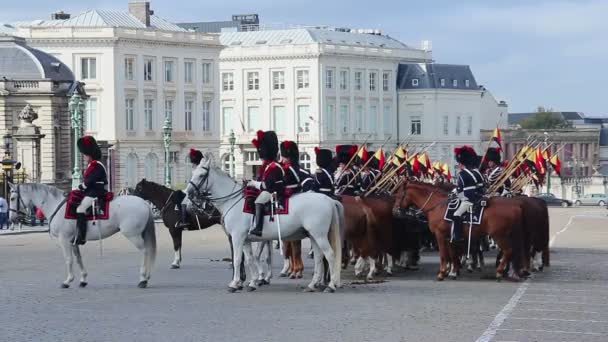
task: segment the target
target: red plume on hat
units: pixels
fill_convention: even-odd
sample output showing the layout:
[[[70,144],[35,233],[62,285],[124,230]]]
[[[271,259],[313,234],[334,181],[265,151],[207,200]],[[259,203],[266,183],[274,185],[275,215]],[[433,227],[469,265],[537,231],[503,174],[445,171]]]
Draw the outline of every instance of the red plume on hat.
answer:
[[[264,133],[262,130],[258,130],[256,134],[256,138],[252,140],[252,144],[257,148],[261,147],[260,146],[260,144],[263,139]]]
[[[348,152],[351,157],[356,154],[359,148],[358,149],[358,145],[354,145],[350,148],[349,152]]]
[[[315,147],[314,149],[315,155],[318,155],[320,150],[320,148],[319,147]]]
[[[189,154],[192,158],[193,157],[196,156],[196,152],[198,151],[193,148],[191,148]]]

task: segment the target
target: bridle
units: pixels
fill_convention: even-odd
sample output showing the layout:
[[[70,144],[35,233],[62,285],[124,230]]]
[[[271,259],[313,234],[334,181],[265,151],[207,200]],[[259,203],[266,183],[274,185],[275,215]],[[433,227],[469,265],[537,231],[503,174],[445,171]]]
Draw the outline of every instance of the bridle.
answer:
[[[23,205],[24,209],[26,206],[22,199],[20,195],[20,186],[18,185],[16,185],[16,190],[17,191],[13,190],[10,192],[15,192],[17,195],[17,207],[16,209],[10,208],[10,212],[13,212],[19,215],[27,216],[28,215],[25,211],[21,210],[21,205]]]
[[[204,202],[202,203],[210,203],[215,206],[215,203],[220,202],[225,202],[236,198],[240,196],[242,198],[244,197],[243,193],[243,189],[245,189],[245,185],[237,189],[237,183],[233,186],[232,192],[227,195],[219,197],[212,197],[210,192],[205,191],[201,191],[201,188],[206,189],[208,184],[210,172],[210,167],[200,167],[207,172],[200,181],[196,184],[190,180],[189,183],[196,190],[195,198]],[[227,210],[222,214],[221,219],[222,225],[225,217],[228,213],[239,201],[235,201],[233,205]],[[192,203],[200,210],[205,210],[201,206],[197,201],[192,200]]]

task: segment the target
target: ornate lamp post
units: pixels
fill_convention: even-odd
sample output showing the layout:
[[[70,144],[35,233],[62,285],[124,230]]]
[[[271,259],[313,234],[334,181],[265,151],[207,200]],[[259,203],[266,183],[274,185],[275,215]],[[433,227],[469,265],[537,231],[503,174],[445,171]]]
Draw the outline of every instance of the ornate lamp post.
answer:
[[[230,147],[230,168],[231,172],[230,173],[233,178],[236,178],[235,162],[235,158],[234,151],[236,140],[235,134],[233,129],[231,129],[228,141],[229,141]]]
[[[170,151],[169,150],[172,140],[172,125],[171,120],[167,115],[162,128],[163,132],[163,138],[165,153],[165,187],[171,187],[172,180],[171,179]]]
[[[70,100],[69,105],[69,110],[71,113],[71,121],[72,127],[74,131],[74,165],[72,177],[72,188],[77,188],[80,183],[82,182],[82,178],[80,169],[81,161],[81,157],[78,150],[77,144],[77,140],[81,137],[82,133],[82,122],[85,104],[85,102],[82,97],[78,93],[74,93]]]

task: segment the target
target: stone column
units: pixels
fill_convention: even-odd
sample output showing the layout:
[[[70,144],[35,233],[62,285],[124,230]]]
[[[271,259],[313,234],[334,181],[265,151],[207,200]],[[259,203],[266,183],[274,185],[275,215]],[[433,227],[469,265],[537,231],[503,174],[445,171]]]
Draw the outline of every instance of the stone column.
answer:
[[[33,124],[33,121],[37,119],[38,115],[28,103],[21,111],[18,116],[20,122],[20,126],[17,131],[13,136],[16,141],[16,158],[14,159],[21,161],[24,171],[29,174],[31,182],[36,183],[40,182],[41,172],[40,140],[46,136],[40,133],[40,127]]]

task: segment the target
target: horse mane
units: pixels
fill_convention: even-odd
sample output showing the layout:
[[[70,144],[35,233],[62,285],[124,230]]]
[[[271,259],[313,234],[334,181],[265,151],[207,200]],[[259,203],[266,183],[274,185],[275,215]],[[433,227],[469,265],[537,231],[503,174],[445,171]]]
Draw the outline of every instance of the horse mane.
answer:
[[[446,194],[450,193],[446,190],[438,186],[431,184],[418,181],[409,181],[406,186],[412,185],[418,187],[422,188],[428,191],[434,191],[442,194]]]
[[[146,180],[145,179],[145,183],[150,185],[151,186],[156,190],[161,191],[165,191],[171,192],[176,191],[163,185],[152,181]]]

